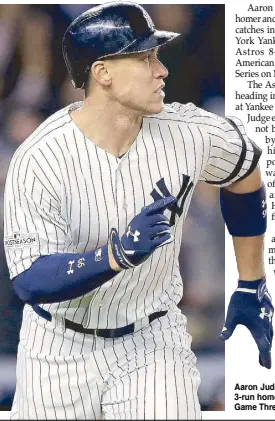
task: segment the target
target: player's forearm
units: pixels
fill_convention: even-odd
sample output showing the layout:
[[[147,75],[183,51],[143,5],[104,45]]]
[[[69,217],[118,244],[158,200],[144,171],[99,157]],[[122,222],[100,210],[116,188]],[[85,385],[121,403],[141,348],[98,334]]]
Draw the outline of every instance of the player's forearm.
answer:
[[[108,246],[106,245],[99,249],[85,253],[79,254],[57,254],[46,256],[42,256],[35,261],[30,268],[19,275],[13,281],[13,287],[18,296],[25,302],[30,304],[59,302],[73,299],[90,292],[99,287],[116,276],[118,272],[109,260],[108,250]]]
[[[264,230],[265,214],[261,211],[264,209],[263,198],[263,192],[259,193],[261,187],[263,191],[261,176],[259,166],[248,177],[227,187],[226,190],[235,194],[235,198],[229,199],[229,214],[226,219],[229,219],[229,224],[234,232],[238,234],[232,236],[239,275],[239,279],[244,280],[255,280],[265,276],[264,263],[264,234],[261,232]],[[236,220],[230,221],[231,217]],[[232,200],[232,205],[230,204],[230,200]],[[238,232],[244,236],[239,235]],[[260,235],[255,235],[261,233]]]
[[[239,279],[244,280],[256,280],[265,276],[264,261],[264,235],[249,237],[233,237],[233,241],[236,259],[239,276]]]

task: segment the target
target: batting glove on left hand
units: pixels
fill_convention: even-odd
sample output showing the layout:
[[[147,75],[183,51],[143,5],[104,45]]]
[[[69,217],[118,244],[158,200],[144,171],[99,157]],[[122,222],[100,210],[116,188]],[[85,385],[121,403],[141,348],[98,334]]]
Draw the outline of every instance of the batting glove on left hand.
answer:
[[[257,281],[239,281],[237,290],[232,294],[228,309],[226,320],[219,338],[222,340],[227,340],[232,334],[238,324],[246,326],[251,333],[259,349],[259,361],[260,365],[269,369],[271,368],[271,352],[273,333],[272,321],[274,310],[269,293],[268,293],[265,279]]]

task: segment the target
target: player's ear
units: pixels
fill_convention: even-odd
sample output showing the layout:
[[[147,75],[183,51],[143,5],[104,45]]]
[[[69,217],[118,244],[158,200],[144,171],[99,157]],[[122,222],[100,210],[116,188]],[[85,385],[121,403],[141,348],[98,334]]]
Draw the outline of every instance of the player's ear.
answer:
[[[94,78],[96,80],[101,84],[105,86],[109,86],[111,83],[111,78],[105,61],[97,61],[92,64],[91,71]]]

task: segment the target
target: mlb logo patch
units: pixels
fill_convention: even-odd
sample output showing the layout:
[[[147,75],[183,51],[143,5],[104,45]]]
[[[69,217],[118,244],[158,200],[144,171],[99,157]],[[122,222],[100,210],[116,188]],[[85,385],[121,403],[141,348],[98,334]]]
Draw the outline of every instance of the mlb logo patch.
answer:
[[[36,233],[31,233],[25,234],[19,233],[15,233],[11,236],[6,236],[4,239],[4,245],[6,249],[13,250],[17,249],[30,248],[37,247],[38,245],[38,234]]]

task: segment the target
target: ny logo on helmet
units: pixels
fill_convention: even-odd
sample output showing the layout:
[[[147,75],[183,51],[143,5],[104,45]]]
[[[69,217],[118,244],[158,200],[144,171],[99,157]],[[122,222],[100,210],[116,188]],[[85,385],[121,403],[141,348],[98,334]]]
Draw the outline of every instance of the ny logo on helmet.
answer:
[[[190,176],[182,174],[182,184],[179,192],[176,197],[177,201],[175,204],[169,206],[168,208],[171,212],[170,222],[170,226],[173,226],[175,223],[175,218],[177,214],[179,218],[182,215],[184,206],[189,193],[193,186],[193,181],[190,182]],[[161,178],[156,184],[159,190],[158,192],[155,187],[151,194],[151,195],[155,201],[171,195],[165,183],[164,178]]]

